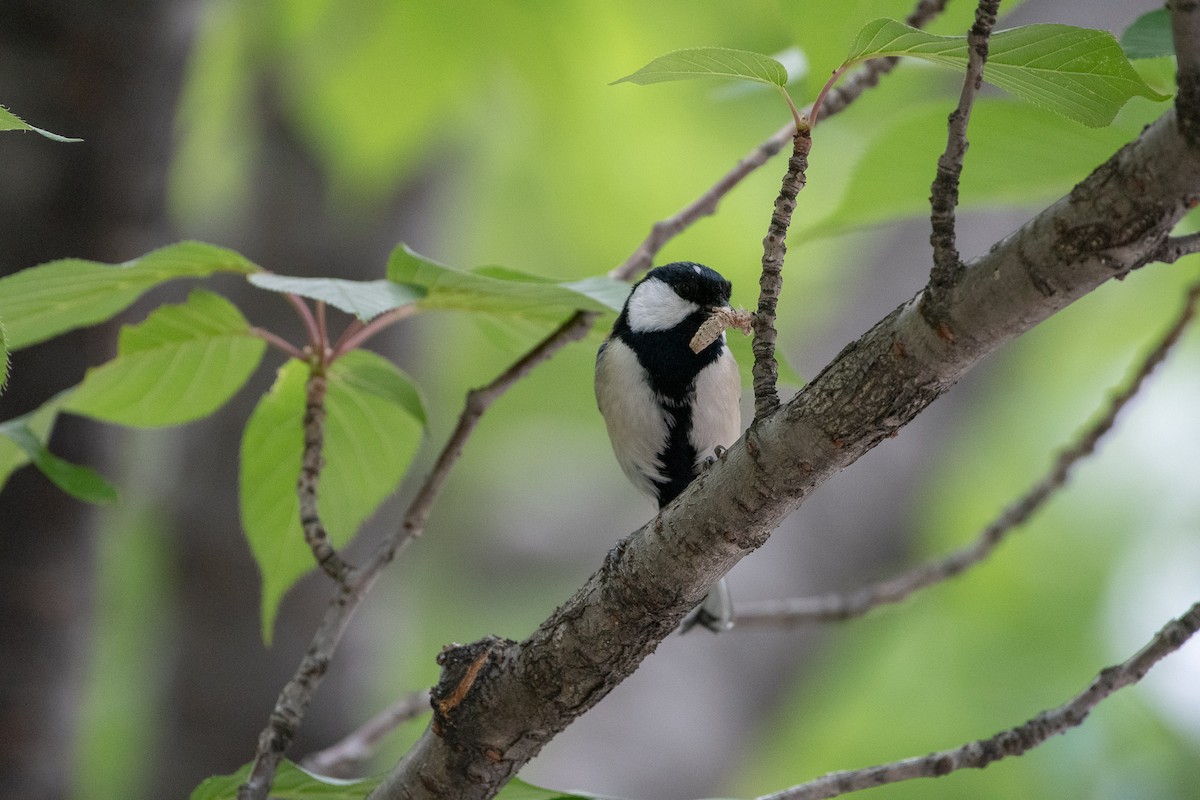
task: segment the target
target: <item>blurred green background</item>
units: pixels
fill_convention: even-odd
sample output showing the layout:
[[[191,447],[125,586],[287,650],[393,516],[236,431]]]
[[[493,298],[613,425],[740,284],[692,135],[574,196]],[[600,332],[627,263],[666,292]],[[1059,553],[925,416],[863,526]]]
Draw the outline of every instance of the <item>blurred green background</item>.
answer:
[[[776,94],[702,82],[643,87],[606,85],[671,49],[712,44],[786,55],[802,66],[790,87],[798,102],[810,101],[863,22],[911,10],[897,0],[701,2],[476,2],[145,0],[112,4],[13,2],[0,7],[0,100],[35,124],[86,140],[74,146],[9,134],[0,141],[0,185],[6,185],[5,273],[62,255],[121,260],[185,237],[231,246],[277,273],[375,279],[396,242],[458,267],[498,264],[561,279],[600,275],[623,261],[657,221],[684,206],[789,118]],[[977,571],[863,620],[824,628],[673,637],[606,701],[549,745],[522,775],[537,784],[631,797],[679,798],[766,793],[825,773],[945,749],[1019,723],[1081,690],[1102,666],[1125,658],[1195,599],[1200,580],[1200,484],[1195,465],[1200,338],[1192,333],[1065,492]],[[208,774],[232,771],[248,760],[276,693],[300,656],[328,590],[320,575],[308,578],[287,597],[270,651],[258,639],[257,579],[236,518],[237,435],[277,363],[214,419],[175,430],[136,433],[67,425],[55,438],[58,451],[81,450],[122,488],[121,507],[76,517],[68,555],[30,556],[24,549],[56,543],[34,529],[69,503],[23,473],[2,495],[0,541],[11,571],[36,563],[56,612],[27,623],[63,626],[51,701],[16,681],[7,686],[7,707],[54,708],[53,732],[5,730],[13,797],[181,797]],[[522,638],[595,569],[613,543],[652,515],[615,466],[591,392],[592,356],[606,323],[509,392],[483,419],[419,540],[406,550],[360,615],[291,755],[327,745],[402,693],[434,683],[439,647],[486,634]],[[1040,475],[1175,314],[1195,264],[1150,267],[1094,293],[991,359],[901,434],[828,484],[730,577],[736,601],[851,589],[964,543]],[[841,347],[923,286],[929,267],[925,200],[959,82],[951,72],[910,63],[816,132],[808,184],[796,213],[780,316],[782,353],[801,374],[814,375]],[[1200,646],[1193,643],[1073,731],[1026,756],[973,772],[872,790],[871,798],[1183,798],[1200,786]],[[1090,130],[989,92],[974,114],[962,194],[961,250],[977,255],[1088,173],[1166,107],[1135,98],[1110,129]],[[430,408],[431,432],[410,478],[350,548],[359,557],[393,525],[457,417],[467,389],[488,382],[548,328],[448,314],[409,320],[372,344],[415,377]],[[762,239],[784,163],[777,158],[723,199],[719,210],[670,243],[657,260],[698,259],[732,278],[735,304],[753,306]],[[17,358],[3,416],[23,413],[112,352],[114,329],[67,341],[79,363],[38,348]],[[1006,24],[1057,21],[1121,31],[1153,2],[1029,2]],[[216,280],[255,323],[298,333],[278,297]],[[386,769],[426,723],[418,719],[392,736],[370,769]],[[953,1],[934,31],[963,32],[973,5]],[[51,754],[58,767],[24,785],[14,776]],[[17,619],[4,632],[25,642]],[[1144,64],[1149,80],[1171,72]]]

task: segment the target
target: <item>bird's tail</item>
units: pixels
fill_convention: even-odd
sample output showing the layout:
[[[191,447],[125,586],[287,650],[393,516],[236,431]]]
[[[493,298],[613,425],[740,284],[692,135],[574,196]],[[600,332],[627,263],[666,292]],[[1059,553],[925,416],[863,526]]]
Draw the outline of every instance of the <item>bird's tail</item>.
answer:
[[[714,633],[720,633],[730,630],[734,625],[734,613],[731,595],[726,581],[723,577],[712,588],[701,604],[684,620],[680,627],[680,633],[686,633],[698,624]]]

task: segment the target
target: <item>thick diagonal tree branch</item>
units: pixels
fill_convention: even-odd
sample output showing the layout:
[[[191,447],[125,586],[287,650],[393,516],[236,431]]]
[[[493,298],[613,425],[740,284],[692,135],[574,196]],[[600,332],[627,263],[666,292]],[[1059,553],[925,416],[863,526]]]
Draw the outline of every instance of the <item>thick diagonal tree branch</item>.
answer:
[[[790,401],[762,420],[656,518],[615,547],[599,570],[523,642],[491,638],[442,652],[443,677],[434,691],[435,709],[431,725],[374,794],[373,798],[489,798],[551,739],[636,669],[720,577],[765,542],[775,527],[820,485],[906,425],[984,357],[1105,282],[1144,264],[1157,252],[1178,220],[1200,200],[1200,159],[1177,129],[1174,111],[1169,111],[1064,197],[965,268],[945,312],[955,334],[953,341],[937,335],[917,309],[923,293],[903,304],[850,345]]]

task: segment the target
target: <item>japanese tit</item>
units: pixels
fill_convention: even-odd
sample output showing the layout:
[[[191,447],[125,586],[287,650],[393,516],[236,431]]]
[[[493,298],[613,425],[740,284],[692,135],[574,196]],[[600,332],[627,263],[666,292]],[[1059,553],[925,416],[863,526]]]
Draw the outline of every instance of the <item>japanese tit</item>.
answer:
[[[689,345],[695,333],[715,309],[728,309],[731,284],[716,271],[693,262],[678,262],[652,269],[632,289],[610,335],[598,350],[595,373],[595,391],[617,461],[634,486],[657,501],[660,510],[678,496],[719,450],[734,444],[741,432],[739,401],[741,390],[738,367],[726,344],[724,333],[697,354]],[[698,623],[717,633],[733,626],[732,608],[724,578],[711,591],[693,617],[683,624],[685,630]]]

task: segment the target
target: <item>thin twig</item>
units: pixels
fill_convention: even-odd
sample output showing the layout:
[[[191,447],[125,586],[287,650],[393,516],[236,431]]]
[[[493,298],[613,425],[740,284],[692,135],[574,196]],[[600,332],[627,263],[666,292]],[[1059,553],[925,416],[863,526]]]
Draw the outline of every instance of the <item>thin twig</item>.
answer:
[[[1164,242],[1153,259],[1165,263],[1173,263],[1186,256],[1200,252],[1200,233],[1193,233],[1175,237],[1170,237]]]
[[[318,340],[322,346],[321,358],[322,363],[328,363],[329,353],[325,352],[328,348],[329,339],[327,322],[326,305],[324,301],[318,300],[316,303],[316,320],[318,336]]]
[[[759,301],[753,324],[754,336],[752,348],[755,357],[752,370],[755,401],[755,419],[762,419],[780,405],[777,387],[778,366],[775,357],[775,345],[777,334],[775,327],[776,308],[783,281],[782,269],[786,252],[786,236],[795,207],[797,195],[806,183],[807,158],[812,145],[809,127],[801,126],[795,133],[792,155],[774,206],[767,233],[764,239]]]
[[[342,778],[351,776],[368,759],[373,755],[383,738],[402,724],[430,711],[430,694],[427,689],[409,693],[384,709],[346,737],[329,747],[306,756],[301,763],[305,768],[322,775]]]
[[[291,357],[297,359],[304,360],[305,356],[303,352],[281,337],[268,330],[258,327],[252,327],[248,330],[252,335],[262,339]]]
[[[594,311],[578,311],[553,333],[547,337],[485,387],[470,391],[456,426],[440,454],[433,468],[410,505],[399,530],[385,542],[376,560],[380,567],[387,563],[407,540],[419,535],[431,510],[434,501],[483,413],[509,388],[539,364],[548,359],[564,346],[587,335],[597,315]]]
[[[300,520],[305,539],[310,548],[317,563],[329,576],[340,583],[348,581],[354,570],[336,551],[329,539],[318,510],[318,489],[321,471],[324,464],[323,451],[324,437],[325,403],[327,381],[323,366],[314,365],[306,383],[306,399],[303,423],[304,443],[301,468],[297,481]]]
[[[309,343],[315,353],[319,353],[323,349],[324,343],[316,320],[304,299],[295,294],[285,292],[284,296],[300,318],[304,325],[309,338]]]
[[[1079,436],[1073,444],[1061,452],[1049,472],[1018,500],[1010,505],[978,535],[975,541],[940,560],[924,564],[899,575],[846,594],[832,593],[824,595],[740,604],[738,610],[738,628],[792,625],[848,620],[862,616],[883,605],[900,603],[919,590],[935,585],[962,573],[986,559],[1014,530],[1025,522],[1064,486],[1073,467],[1094,452],[1101,438],[1112,429],[1119,414],[1138,393],[1150,375],[1165,358],[1195,317],[1200,299],[1200,283],[1187,292],[1184,305],[1177,319],[1137,367],[1125,387],[1111,398],[1103,414]]]
[[[956,245],[955,212],[958,201],[959,182],[968,145],[967,130],[975,97],[981,86],[991,30],[995,23],[1000,0],[980,0],[976,10],[975,20],[967,35],[968,62],[957,108],[949,116],[946,148],[938,159],[935,179],[931,187],[931,242],[933,249],[933,267],[927,296],[934,301],[933,310],[945,294],[957,281],[963,265]],[[930,319],[933,324],[943,323],[942,319]]]
[[[418,309],[417,304],[408,304],[384,313],[365,324],[355,319],[346,329],[331,349],[331,360],[335,360],[350,351],[358,347],[383,330],[399,321],[415,314]]]
[[[1200,628],[1200,603],[1196,603],[1180,617],[1171,621],[1156,634],[1147,645],[1123,663],[1102,670],[1087,688],[1059,707],[1044,711],[1021,725],[1000,732],[989,738],[971,742],[959,747],[869,768],[831,773],[811,782],[758,798],[758,800],[822,800],[873,787],[919,778],[941,777],[957,770],[968,768],[981,769],[1000,759],[1020,755],[1042,744],[1050,738],[1082,723],[1099,703],[1120,689],[1139,682],[1159,660],[1181,648]]]

